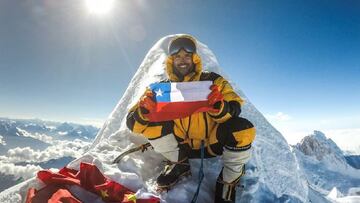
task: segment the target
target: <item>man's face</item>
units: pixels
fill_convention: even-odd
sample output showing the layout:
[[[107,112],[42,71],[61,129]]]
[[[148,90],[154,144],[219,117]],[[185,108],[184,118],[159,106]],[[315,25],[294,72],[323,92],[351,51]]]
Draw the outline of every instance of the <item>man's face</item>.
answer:
[[[192,53],[189,53],[181,49],[178,53],[173,55],[174,58],[173,63],[173,68],[177,70],[174,71],[179,74],[183,77],[193,71],[194,65],[192,58]]]

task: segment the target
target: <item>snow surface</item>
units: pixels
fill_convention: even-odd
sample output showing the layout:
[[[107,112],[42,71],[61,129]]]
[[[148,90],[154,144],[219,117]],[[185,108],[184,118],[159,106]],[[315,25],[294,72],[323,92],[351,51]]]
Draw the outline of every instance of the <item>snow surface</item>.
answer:
[[[167,193],[155,193],[155,180],[162,167],[163,157],[151,150],[144,153],[134,153],[124,158],[120,164],[111,164],[114,158],[122,152],[132,147],[147,142],[144,138],[129,131],[125,124],[125,118],[129,109],[138,99],[148,85],[159,80],[166,78],[164,62],[168,43],[175,35],[171,35],[163,38],[156,43],[147,54],[124,94],[98,134],[89,151],[85,153],[82,157],[75,160],[67,166],[71,168],[79,169],[80,162],[84,161],[96,164],[100,170],[112,179],[127,186],[140,194],[151,193],[158,195],[165,202],[190,202],[197,187],[197,174],[199,166],[199,160],[191,160],[192,172],[193,176],[182,181],[173,189]],[[284,138],[249,101],[242,91],[232,84],[238,93],[247,101],[242,110],[241,116],[250,120],[255,126],[257,130],[257,135],[253,145],[253,155],[246,169],[246,175],[242,180],[245,189],[238,188],[237,202],[308,202],[312,199],[324,201],[319,194],[307,185],[306,178],[288,144]],[[197,202],[213,202],[213,196],[216,179],[221,168],[221,159],[213,158],[205,161],[204,170],[205,176]],[[0,193],[0,202],[19,202],[25,198],[27,188],[31,185],[42,186],[35,178],[22,183]],[[215,56],[207,46],[199,42],[198,51],[202,59],[204,70],[214,71],[229,79],[221,70]]]
[[[359,203],[360,201],[360,196],[356,195],[345,196],[340,192],[336,189],[338,188],[333,188],[330,193],[326,196],[331,202],[340,203]]]

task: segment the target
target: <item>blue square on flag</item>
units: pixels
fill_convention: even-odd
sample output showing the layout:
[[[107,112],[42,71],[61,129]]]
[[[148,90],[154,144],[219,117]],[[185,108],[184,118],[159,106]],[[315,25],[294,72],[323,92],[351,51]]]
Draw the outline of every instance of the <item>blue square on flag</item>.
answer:
[[[158,102],[170,102],[170,101],[171,83],[154,83],[150,85],[150,88],[154,94],[155,101]]]

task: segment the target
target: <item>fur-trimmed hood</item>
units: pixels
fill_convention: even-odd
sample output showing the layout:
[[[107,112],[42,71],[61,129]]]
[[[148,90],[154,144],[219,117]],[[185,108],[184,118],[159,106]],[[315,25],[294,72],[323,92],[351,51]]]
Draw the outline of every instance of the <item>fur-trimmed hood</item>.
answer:
[[[169,54],[165,62],[166,68],[166,72],[170,81],[177,82],[196,81],[200,80],[200,76],[202,71],[202,65],[200,56],[195,52],[192,57],[193,62],[195,65],[194,71],[185,76],[182,81],[181,80],[175,73],[174,71],[173,64],[174,59],[173,56]],[[186,34],[185,34],[174,37],[169,44],[169,48],[167,49],[170,49],[170,45],[175,41],[180,38],[187,38],[193,41],[194,45],[197,46],[197,43],[195,38],[190,35]]]
[[[198,54],[194,53],[192,57],[193,63],[195,64],[195,68],[194,71],[185,76],[183,82],[190,81],[197,81],[201,78],[200,77],[202,70],[202,65],[200,56]],[[168,56],[166,60],[166,72],[170,81],[177,82],[181,81],[180,80],[176,74],[174,73],[173,66],[173,56]]]

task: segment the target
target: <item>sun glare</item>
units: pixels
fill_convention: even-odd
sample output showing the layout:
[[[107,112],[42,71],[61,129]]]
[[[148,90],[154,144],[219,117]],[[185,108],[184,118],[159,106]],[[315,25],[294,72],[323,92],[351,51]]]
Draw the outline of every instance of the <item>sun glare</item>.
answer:
[[[112,8],[114,3],[114,0],[85,0],[86,2],[87,7],[90,13],[94,14],[98,14],[99,15],[109,13],[109,12]]]

